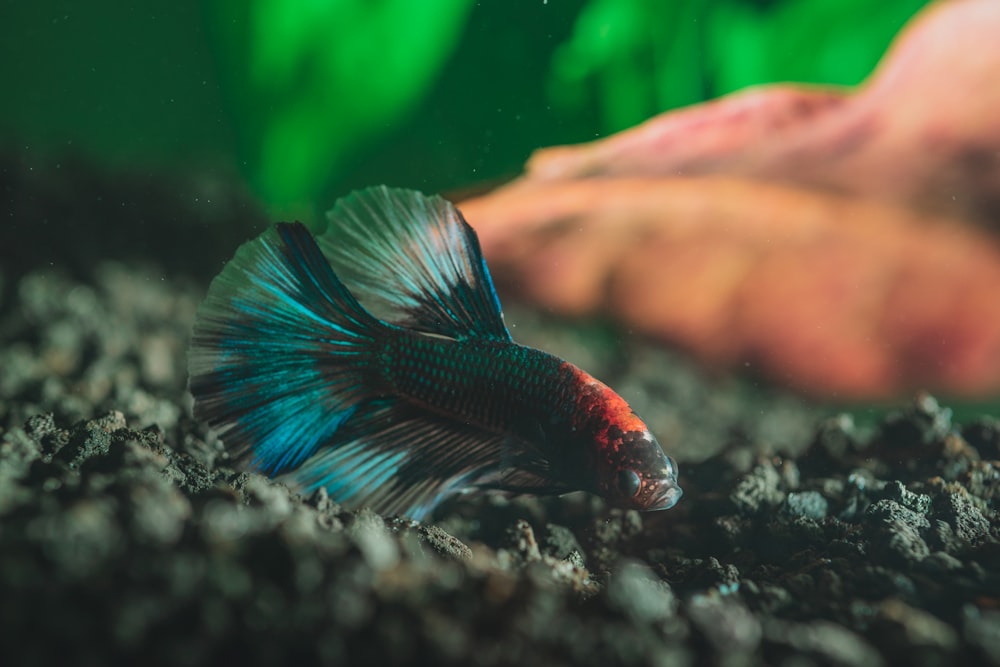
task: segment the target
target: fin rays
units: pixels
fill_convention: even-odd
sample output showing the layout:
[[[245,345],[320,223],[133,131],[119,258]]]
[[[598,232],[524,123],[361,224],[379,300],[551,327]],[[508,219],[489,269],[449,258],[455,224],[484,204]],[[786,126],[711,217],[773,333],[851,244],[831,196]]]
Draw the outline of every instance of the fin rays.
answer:
[[[381,319],[397,325],[455,338],[484,337],[509,341],[510,335],[503,323],[500,306],[475,233],[452,204],[439,197],[426,197],[415,191],[392,189],[382,186],[359,191],[340,201],[328,215],[330,226],[317,242],[337,274],[364,306]]]
[[[337,500],[357,505],[367,505],[379,512],[421,518],[444,498],[458,491],[468,482],[488,474],[499,463],[504,437],[421,412],[401,402],[389,401],[376,406],[365,406],[335,434],[333,438],[297,469],[284,477],[308,491],[324,486]]]
[[[306,458],[348,418],[367,391],[364,380],[355,370],[370,353],[373,332],[380,324],[364,311],[335,276],[307,230],[299,224],[272,227],[255,240],[244,244],[213,282],[197,316],[189,358],[190,388],[196,398],[195,415],[217,429],[226,441],[240,455],[250,455],[252,465],[271,474],[294,466]]]

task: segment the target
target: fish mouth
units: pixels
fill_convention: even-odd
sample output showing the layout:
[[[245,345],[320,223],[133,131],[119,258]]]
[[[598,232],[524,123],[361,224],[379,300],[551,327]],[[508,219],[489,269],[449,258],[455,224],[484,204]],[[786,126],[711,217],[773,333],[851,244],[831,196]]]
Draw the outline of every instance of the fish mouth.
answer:
[[[647,511],[657,511],[669,509],[679,501],[683,494],[682,489],[674,482],[667,481],[658,489],[653,494],[644,508]]]

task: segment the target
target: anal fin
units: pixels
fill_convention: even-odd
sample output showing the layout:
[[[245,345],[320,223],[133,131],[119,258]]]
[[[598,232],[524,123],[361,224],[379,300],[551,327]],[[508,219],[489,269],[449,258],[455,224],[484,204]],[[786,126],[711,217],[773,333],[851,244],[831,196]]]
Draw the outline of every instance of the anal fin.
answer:
[[[476,486],[476,480],[498,469],[506,437],[424,412],[397,399],[388,399],[361,406],[310,458],[278,479],[290,482],[308,492],[324,486],[333,500],[354,506],[367,506],[382,514],[397,514],[420,520],[443,499],[468,487]]]

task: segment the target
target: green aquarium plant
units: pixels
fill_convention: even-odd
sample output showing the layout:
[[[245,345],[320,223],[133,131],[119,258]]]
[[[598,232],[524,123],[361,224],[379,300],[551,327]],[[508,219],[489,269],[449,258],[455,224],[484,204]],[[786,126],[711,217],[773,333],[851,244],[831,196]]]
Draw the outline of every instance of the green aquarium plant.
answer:
[[[363,165],[365,182],[401,183],[420,170],[432,190],[511,175],[532,149],[556,143],[584,141],[628,127],[662,111],[716,97],[749,85],[780,81],[854,84],[868,75],[893,37],[926,0],[558,0],[491,1],[444,0],[180,0],[151,9],[98,0],[79,13],[57,3],[7,3],[0,11],[0,76],[8,93],[0,110],[0,146],[42,154],[81,153],[106,164],[189,170],[237,165],[273,217],[309,217]],[[387,142],[400,131],[419,140]]]
[[[578,15],[572,37],[555,52],[550,70],[549,89],[553,104],[569,115],[597,107],[602,133],[610,133],[637,124],[655,113],[705,100],[753,85],[782,81],[853,85],[869,74],[897,32],[928,0],[888,0],[878,3],[855,0],[590,0]]]
[[[214,0],[213,21],[224,81],[232,100],[244,164],[257,191],[274,209],[309,209],[318,190],[338,173],[354,150],[392,126],[413,107],[455,47],[472,4],[471,0],[436,0],[427,3],[402,0]]]

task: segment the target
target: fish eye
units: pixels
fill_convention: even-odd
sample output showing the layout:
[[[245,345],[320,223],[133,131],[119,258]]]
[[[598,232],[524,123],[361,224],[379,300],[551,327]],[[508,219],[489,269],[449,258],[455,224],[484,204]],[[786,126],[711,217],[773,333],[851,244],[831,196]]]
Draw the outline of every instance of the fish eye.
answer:
[[[630,469],[623,469],[618,472],[617,481],[618,490],[626,497],[634,497],[639,491],[641,486],[641,482],[640,478],[636,472]]]

